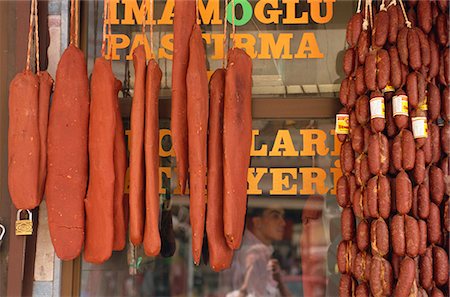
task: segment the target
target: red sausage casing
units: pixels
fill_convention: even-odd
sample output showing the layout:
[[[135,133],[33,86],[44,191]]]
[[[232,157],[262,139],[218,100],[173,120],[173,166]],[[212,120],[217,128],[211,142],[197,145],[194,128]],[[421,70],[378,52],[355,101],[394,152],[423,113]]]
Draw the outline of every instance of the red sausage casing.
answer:
[[[401,133],[402,158],[402,168],[405,170],[410,170],[414,168],[415,162],[415,146],[414,139],[413,135],[411,131],[406,129],[403,129]]]
[[[351,297],[353,296],[353,292],[355,288],[355,281],[350,274],[342,274],[340,279],[339,288],[339,296],[342,297]]]
[[[209,114],[208,159],[207,190],[208,198],[206,220],[206,229],[208,242],[210,266],[215,271],[220,271],[230,267],[233,255],[233,251],[228,246],[223,232],[224,228],[223,217],[223,112],[225,85],[225,77],[226,73],[225,69],[217,69],[211,77],[209,88],[210,95]],[[344,176],[343,176],[345,183],[347,182]]]
[[[419,0],[417,6],[417,10],[418,24],[421,29],[427,34],[429,33],[432,27],[432,15],[431,10],[432,12],[431,5],[431,1],[429,0]]]
[[[433,283],[433,259],[432,248],[431,246],[426,249],[425,253],[421,256],[420,255],[419,264],[419,278],[420,284],[423,288],[428,290],[432,287]]]
[[[363,30],[360,34],[358,39],[357,46],[357,52],[358,60],[359,64],[364,65],[366,57],[369,51],[370,42],[369,38],[369,34],[367,30]]]
[[[365,82],[368,89],[372,91],[376,90],[377,86],[376,80],[377,70],[376,63],[377,65],[377,53],[376,51],[372,51],[366,54],[366,58],[364,64]]]
[[[346,175],[342,175],[338,180],[336,186],[336,199],[338,204],[342,207],[346,207],[351,205],[350,190]],[[212,191],[213,194],[210,193],[210,182],[208,182],[208,196],[213,195],[215,191],[220,191],[215,189],[215,185]],[[210,178],[209,176],[211,171],[208,168],[208,179]],[[207,158],[211,158],[211,153],[209,153]],[[209,138],[211,138],[211,131],[210,134]],[[210,167],[209,163],[207,167]],[[213,166],[213,168],[212,169],[216,171]],[[210,198],[208,198],[209,202]],[[211,140],[208,141],[211,142]],[[209,147],[208,150],[210,150]],[[210,125],[211,127],[211,122]],[[219,149],[222,150],[224,149]]]
[[[355,64],[354,66],[355,58],[355,50],[352,48],[350,48],[345,51],[345,52],[343,60],[343,68],[344,72],[347,77],[351,75],[354,70]]]
[[[341,214],[341,229],[342,239],[348,241],[352,240],[355,236],[355,216],[354,216],[352,208],[344,208]]]
[[[239,248],[241,241],[244,228],[247,196],[247,180],[248,168],[250,161],[250,151],[252,139],[251,89],[252,85],[252,65],[251,58],[241,49],[233,48],[228,53],[228,64],[227,68],[224,105],[224,220],[224,230],[228,245],[233,249]]]
[[[358,13],[353,15],[347,25],[346,32],[346,40],[347,42],[350,46],[352,49],[356,44],[357,42],[362,29],[363,17],[361,13]]]
[[[401,214],[405,214],[409,212],[411,208],[412,204],[412,185],[410,180],[406,172],[402,171],[396,176],[396,183],[395,187],[396,193],[396,205],[397,211]]]
[[[114,150],[114,164],[115,178],[114,201],[114,233],[113,250],[118,251],[125,249],[128,221],[126,218],[124,206],[124,194],[125,180],[127,168],[127,150],[124,136],[125,134],[119,106],[118,92],[122,87],[121,81],[116,79],[115,84],[115,99],[116,126]]]
[[[187,107],[188,129],[189,155],[190,177],[189,181],[190,191],[190,218],[192,229],[192,250],[194,261],[198,266],[200,262],[205,224],[206,206],[205,188],[206,184],[207,154],[207,132],[209,112],[208,106],[209,102],[208,82],[206,66],[206,56],[199,25],[195,24],[193,27],[189,44],[189,64],[186,77],[187,89]]]
[[[370,290],[367,283],[363,282],[359,284],[358,285],[355,290],[355,297],[369,297],[370,295]]]
[[[372,34],[372,45],[376,48],[382,48],[386,42],[389,32],[389,22],[390,20],[388,12],[385,10],[383,10],[375,14],[374,21],[374,26]]]
[[[415,264],[414,260],[409,257],[405,257],[401,262],[399,276],[397,284],[394,291],[394,296],[402,297],[406,297],[410,296],[410,292],[415,278]]]
[[[394,216],[393,217],[390,224],[390,226],[392,247],[393,249],[393,253],[399,256],[404,256],[405,254],[406,249],[405,240],[405,217],[402,215],[398,215],[398,214]]]
[[[416,31],[417,30],[409,29],[408,32],[407,40],[408,44],[408,50],[409,64],[411,68],[415,70],[419,70],[422,65],[421,55],[420,50],[420,43],[418,35]]]
[[[89,115],[89,85],[84,55],[76,46],[70,45],[63,54],[58,65],[56,76],[55,90],[50,110],[47,143],[47,175],[45,193],[47,205],[50,234],[55,251],[59,258],[66,260],[74,259],[80,254],[84,239],[84,204],[88,175],[88,137]]]
[[[130,177],[129,186],[129,226],[130,232],[129,237],[134,246],[142,243],[144,231],[144,141],[145,92],[146,68],[146,57],[144,45],[138,47],[134,50],[133,57],[133,62],[135,70],[135,80],[134,93],[132,103],[130,119],[131,132],[129,173]]]
[[[408,256],[413,258],[417,256],[419,252],[419,240],[420,242],[419,233],[419,226],[417,222],[413,217],[406,215],[405,218],[405,233],[406,249],[406,253]]]
[[[160,210],[159,187],[159,113],[158,105],[160,88],[162,75],[162,71],[155,60],[151,59],[148,63],[146,76],[145,117],[144,143],[145,159],[145,178],[146,182],[145,193],[145,215],[144,234],[143,243],[146,256],[157,256],[160,252],[161,246],[161,242],[159,230],[159,216]]]
[[[85,202],[86,216],[86,238],[84,250],[84,258],[87,262],[94,263],[102,263],[108,259],[112,255],[114,236],[114,193],[115,185],[114,150],[116,126],[116,92],[115,79],[110,62],[102,57],[96,59],[91,80],[91,98],[89,124],[89,181],[87,195]]]
[[[39,106],[39,80],[37,76],[29,71],[25,71],[16,75],[10,85],[9,93],[9,117],[8,140],[8,186],[12,201],[17,209],[32,209],[39,205],[40,201],[39,190],[40,180],[39,176],[40,172],[40,155]]]
[[[351,271],[355,278],[359,280],[360,281],[364,281],[364,282],[369,280],[370,272],[371,261],[372,257],[370,253],[364,251],[356,254],[356,256],[353,261],[352,264],[352,271]]]
[[[393,6],[388,7],[387,11],[389,19],[388,39],[389,43],[394,44],[395,44],[397,40],[398,33],[399,27],[398,29],[399,24],[398,24],[400,20],[399,21],[396,5],[391,5]]]
[[[448,275],[449,269],[449,265],[448,261],[449,261],[447,252],[442,248],[434,245],[433,250],[433,277],[434,281],[437,286],[443,286],[448,285],[449,273]]]
[[[429,81],[430,80],[438,75],[439,71],[439,59],[440,61],[439,53],[439,49],[438,45],[434,39],[430,38],[429,37],[430,53],[430,64],[428,74]]]
[[[45,188],[45,182],[47,171],[47,134],[49,114],[50,96],[52,90],[53,84],[53,80],[47,71],[43,71],[38,73],[39,85],[39,113],[40,155],[39,178],[39,192],[38,198],[42,201],[43,196]]]
[[[444,197],[445,187],[444,179],[444,175],[442,169],[434,165],[430,167],[430,193],[431,199],[436,205],[440,205]]]
[[[372,220],[370,234],[371,240],[372,254],[382,256],[386,255],[389,251],[389,230],[387,225],[385,221],[381,218],[378,219],[373,221]]]
[[[396,89],[400,87],[402,82],[400,60],[397,48],[395,46],[391,46],[388,51],[390,59],[391,66],[390,77],[390,84]]]
[[[369,246],[370,242],[369,232],[369,224],[366,220],[362,220],[358,225],[356,233],[356,240],[357,246],[360,251],[362,251],[366,250]]]
[[[418,220],[419,234],[419,247],[418,252],[419,250],[419,255],[423,255],[426,251],[427,245],[427,226],[425,221],[423,220]]]
[[[429,243],[436,244],[440,244],[440,243],[442,239],[441,224],[440,213],[439,207],[435,204],[431,202],[430,205],[430,210],[429,215],[427,220],[428,234],[428,239]]]
[[[391,264],[383,258],[379,257],[372,257],[371,265],[370,278],[369,284],[370,284],[371,291],[374,296],[392,296],[393,278],[393,273]]]
[[[414,181],[415,179],[416,184],[422,184],[425,178],[425,157],[424,153],[422,149],[417,149],[416,152],[415,165],[413,173]]]
[[[186,79],[189,57],[189,41],[193,26],[196,19],[196,5],[194,0],[176,0],[174,6],[174,13],[173,28],[174,32],[173,47],[172,82],[171,124],[171,133],[172,141],[176,157],[177,167],[178,182],[181,188],[181,193],[185,193],[188,170],[188,136],[187,113],[187,100]]]

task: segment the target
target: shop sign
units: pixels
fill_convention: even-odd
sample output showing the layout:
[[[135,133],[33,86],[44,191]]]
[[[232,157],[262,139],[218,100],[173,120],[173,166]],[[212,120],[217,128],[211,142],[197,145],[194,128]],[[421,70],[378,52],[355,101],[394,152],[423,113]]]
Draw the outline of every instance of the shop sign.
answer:
[[[320,59],[325,57],[317,41],[314,30],[304,31],[304,26],[315,24],[326,24],[332,20],[335,0],[259,0],[255,2],[246,0],[234,0],[236,12],[240,12],[235,21],[237,32],[234,38],[236,47],[243,48],[254,59]],[[130,26],[143,24],[145,11],[144,5],[136,0],[111,0],[111,11],[109,20],[112,26]],[[133,50],[139,45],[144,44],[149,59],[151,51],[148,39],[141,34],[130,35],[118,33],[107,35],[107,39],[111,44],[111,50],[107,56],[113,60],[120,60],[119,50],[127,49],[130,54],[126,56],[126,60],[132,60]],[[198,1],[199,19],[202,24],[216,26],[218,30],[223,27],[223,1],[217,0]],[[222,60],[224,53],[224,35],[221,30],[213,31],[202,34],[207,45],[212,46],[213,52],[209,58],[213,60]],[[153,21],[148,14],[144,21],[148,26],[152,23],[156,26],[173,25],[174,0],[166,0],[162,12],[156,13]],[[166,59],[171,60],[173,56],[173,32],[163,32],[157,31],[161,33],[155,52],[159,59]],[[296,26],[303,31],[292,30],[285,32],[268,33],[261,29],[258,33],[245,31],[245,26],[251,22],[256,23],[258,27],[274,24]],[[230,0],[227,6],[227,22],[232,24],[232,17],[233,1]],[[150,5],[150,0],[145,0],[147,9]],[[163,3],[155,0],[156,4]]]
[[[333,186],[342,174],[339,161],[340,147],[340,143],[334,135],[334,130],[328,131],[317,129],[299,129],[298,132],[302,139],[302,143],[299,148],[294,145],[293,138],[290,130],[278,130],[271,143],[263,144],[258,147],[255,144],[260,134],[259,130],[252,130],[253,137],[251,149],[250,153],[252,158],[287,158],[328,157],[333,160],[331,168],[311,167],[276,168],[260,167],[250,167],[248,173],[248,185],[247,194],[257,196],[264,194],[261,188],[261,180],[267,176],[271,176],[271,188],[268,194],[274,196],[290,196],[319,194],[324,195],[328,194],[335,195],[336,191],[334,187],[327,187],[326,182],[331,176]],[[161,158],[175,158],[174,150],[170,147],[164,147],[161,143],[171,143],[163,138],[170,137],[170,129],[160,129],[160,137],[159,154]],[[160,194],[165,194],[167,190],[162,187],[163,179],[176,179],[176,170],[172,167],[160,167],[160,176],[159,178]],[[125,192],[128,193],[128,186],[129,176],[127,171],[127,175],[125,187]],[[128,135],[128,149],[130,145],[130,130],[126,130],[126,135]],[[174,189],[173,194],[180,194],[180,187]],[[331,144],[331,147],[326,146],[327,142]]]

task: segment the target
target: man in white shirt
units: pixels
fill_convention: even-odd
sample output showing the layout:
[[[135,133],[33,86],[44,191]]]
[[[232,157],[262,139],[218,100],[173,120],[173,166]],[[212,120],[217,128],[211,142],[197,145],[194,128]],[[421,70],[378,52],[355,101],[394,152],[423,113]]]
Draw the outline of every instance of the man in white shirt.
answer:
[[[275,208],[270,208],[266,209],[252,209],[249,214],[248,228],[245,230],[241,247],[238,251],[235,252],[231,268],[224,272],[224,277],[230,282],[233,291],[227,294],[227,297],[242,297],[246,296],[255,297],[261,296],[270,297],[279,297],[292,296],[288,289],[281,280],[281,270],[278,261],[272,257],[274,250],[272,246],[273,242],[282,240],[286,223],[284,219],[284,210]]]

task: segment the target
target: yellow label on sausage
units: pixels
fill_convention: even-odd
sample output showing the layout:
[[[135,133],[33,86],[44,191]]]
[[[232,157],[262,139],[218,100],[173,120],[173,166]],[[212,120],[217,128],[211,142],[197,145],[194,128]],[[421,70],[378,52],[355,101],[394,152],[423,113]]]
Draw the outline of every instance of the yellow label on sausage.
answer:
[[[395,88],[394,87],[390,85],[385,85],[387,86],[383,89],[382,93],[383,91],[383,94],[387,92],[394,92],[395,90]]]
[[[426,96],[425,99],[421,104],[419,104],[418,108],[421,110],[426,111],[428,110],[428,106],[427,103],[428,99]]]
[[[349,134],[349,115],[347,114],[337,114],[336,117],[336,123],[335,130],[336,134]]]
[[[397,95],[392,98],[393,105],[392,103],[393,109],[393,116],[402,115],[408,116],[409,115],[408,108],[408,97],[405,95]]]
[[[385,118],[385,110],[384,97],[375,97],[370,100],[370,107],[371,119],[380,118]]]
[[[424,138],[428,137],[428,129],[427,118],[425,117],[415,117],[411,119],[412,121],[412,126],[413,134],[415,139],[420,138]]]

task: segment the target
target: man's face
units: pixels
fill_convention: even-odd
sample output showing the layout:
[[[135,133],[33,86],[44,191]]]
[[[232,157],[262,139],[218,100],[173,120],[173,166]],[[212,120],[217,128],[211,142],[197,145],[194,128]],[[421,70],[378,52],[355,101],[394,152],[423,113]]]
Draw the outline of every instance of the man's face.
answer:
[[[267,240],[274,241],[278,241],[282,240],[286,223],[284,219],[284,211],[280,209],[266,209],[260,217],[256,217],[254,222],[255,222],[256,227],[262,236],[263,235]]]

